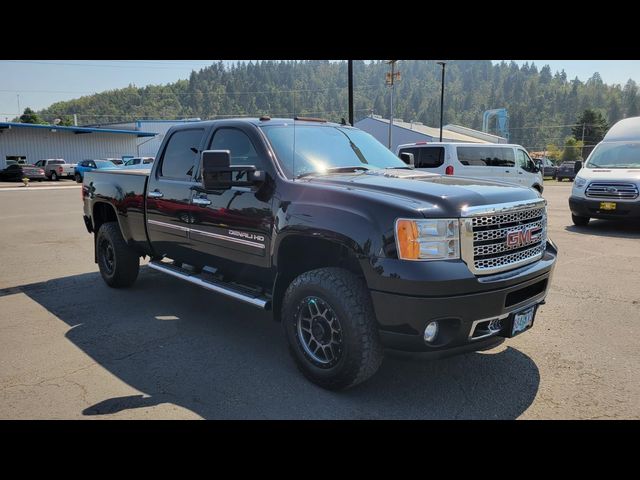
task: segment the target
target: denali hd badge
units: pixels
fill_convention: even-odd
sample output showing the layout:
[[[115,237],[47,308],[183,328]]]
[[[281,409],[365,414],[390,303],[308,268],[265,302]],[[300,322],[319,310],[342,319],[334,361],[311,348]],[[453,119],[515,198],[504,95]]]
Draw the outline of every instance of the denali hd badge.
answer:
[[[264,242],[264,236],[251,233],[244,232],[232,230],[229,230],[228,233],[231,236],[240,237],[249,240],[256,240],[260,242]]]
[[[532,233],[536,230],[540,230],[540,227],[536,226],[525,226],[518,229],[507,232],[506,239],[506,243],[508,247],[512,248],[516,248],[524,246],[539,240],[541,232]]]

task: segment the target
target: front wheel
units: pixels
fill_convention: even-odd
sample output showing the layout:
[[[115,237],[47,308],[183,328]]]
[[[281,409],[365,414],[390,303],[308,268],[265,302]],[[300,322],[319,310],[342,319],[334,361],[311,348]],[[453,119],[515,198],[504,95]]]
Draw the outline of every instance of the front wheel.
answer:
[[[82,178],[80,174],[76,173],[75,175],[75,179],[77,183],[82,183]]]
[[[124,240],[117,222],[109,222],[102,224],[97,234],[96,243],[98,265],[102,276],[104,280],[110,287],[119,288],[131,286],[137,278],[139,270],[139,256]]]
[[[59,178],[56,172],[55,171],[51,173],[51,175],[50,179],[53,181],[58,181]]]
[[[378,370],[383,358],[383,350],[379,338],[370,295],[363,281],[348,271],[332,267],[318,269],[301,274],[289,286],[284,296],[282,312],[283,329],[290,348],[290,352],[302,373],[313,382],[326,389],[335,390],[346,389],[366,380]]]
[[[590,220],[590,217],[579,216],[577,215],[572,214],[572,220],[575,226],[587,226]]]

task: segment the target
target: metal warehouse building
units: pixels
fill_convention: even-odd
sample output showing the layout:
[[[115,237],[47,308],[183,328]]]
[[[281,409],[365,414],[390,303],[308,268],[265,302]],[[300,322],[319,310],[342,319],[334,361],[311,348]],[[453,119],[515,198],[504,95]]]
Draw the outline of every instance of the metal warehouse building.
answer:
[[[162,120],[139,120],[131,122],[114,123],[91,125],[93,127],[103,129],[118,129],[122,130],[151,132],[157,135],[149,139],[143,138],[137,140],[136,156],[148,156],[155,157],[167,131],[173,126],[187,122],[195,122],[200,121],[200,118],[192,118],[188,119]]]
[[[116,158],[129,157],[138,155],[138,139],[145,137],[154,137],[157,133],[132,130],[51,125],[42,125],[6,122],[0,122],[0,169],[5,168],[7,160],[24,160],[31,165],[41,159],[54,158],[61,158],[70,163],[76,163],[85,159]]]
[[[394,119],[392,130],[392,144],[391,149],[394,153],[398,145],[423,141],[430,142],[439,141],[439,128],[430,127],[418,122],[405,122],[401,119]],[[505,138],[452,124],[443,127],[443,142],[495,143],[507,143]],[[384,145],[388,145],[389,120],[377,115],[371,115],[356,122],[354,126],[368,132]]]

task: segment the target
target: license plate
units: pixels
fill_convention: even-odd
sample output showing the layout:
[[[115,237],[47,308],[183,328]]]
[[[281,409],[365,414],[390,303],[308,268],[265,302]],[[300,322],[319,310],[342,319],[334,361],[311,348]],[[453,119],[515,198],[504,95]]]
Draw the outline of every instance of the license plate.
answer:
[[[511,336],[514,336],[518,334],[523,332],[531,327],[533,323],[535,311],[535,305],[521,312],[516,313],[513,318]]]
[[[617,205],[615,202],[600,202],[600,210],[615,210]]]

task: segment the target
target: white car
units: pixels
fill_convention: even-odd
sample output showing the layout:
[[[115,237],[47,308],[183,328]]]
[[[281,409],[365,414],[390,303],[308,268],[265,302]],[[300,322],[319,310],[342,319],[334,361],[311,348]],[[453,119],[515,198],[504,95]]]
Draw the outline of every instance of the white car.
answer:
[[[411,155],[416,169],[432,173],[470,177],[494,181],[500,181],[537,189],[541,193],[543,189],[543,177],[539,168],[522,146],[511,144],[487,144],[435,142],[416,142],[418,143],[398,145],[396,153],[406,163],[410,163]]]
[[[125,161],[123,165],[119,168],[126,169],[150,169],[154,161],[154,157],[134,157]]]
[[[583,167],[580,162],[576,162],[576,169],[579,170],[575,178],[569,202],[573,223],[579,226],[586,226],[591,218],[620,220],[625,219],[640,219],[640,117],[631,117],[617,122],[590,154]]]

